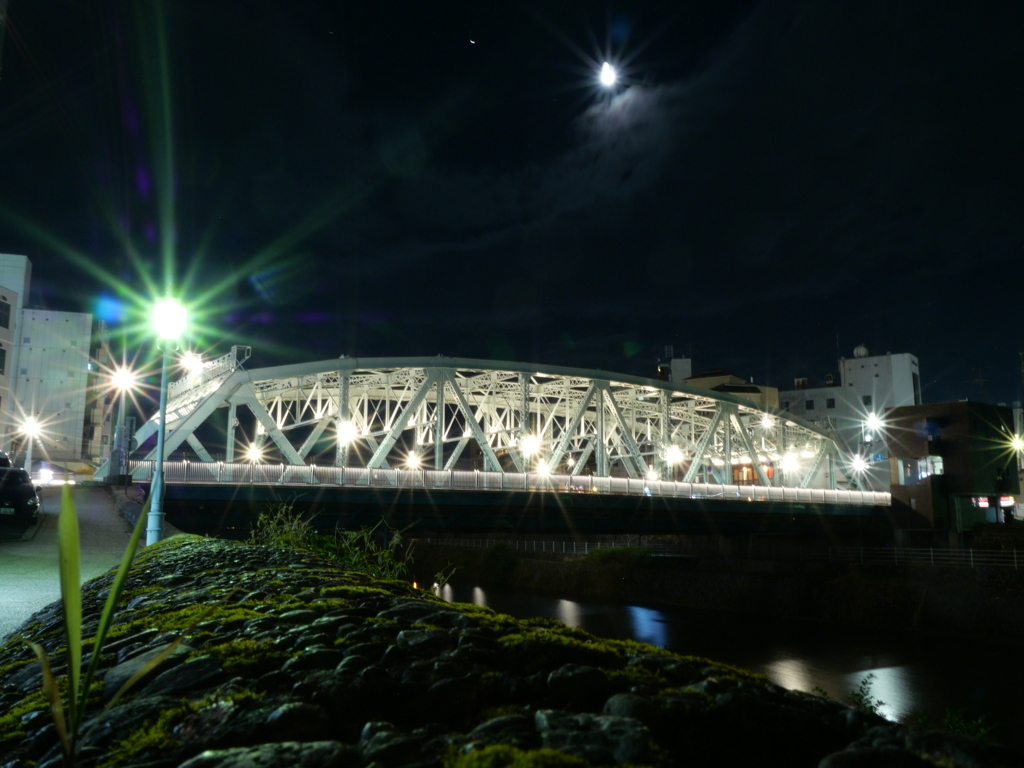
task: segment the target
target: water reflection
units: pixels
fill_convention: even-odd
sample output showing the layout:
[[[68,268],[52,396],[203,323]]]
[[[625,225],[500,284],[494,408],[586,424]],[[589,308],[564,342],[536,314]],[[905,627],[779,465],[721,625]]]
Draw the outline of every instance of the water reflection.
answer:
[[[450,583],[443,586],[441,586],[435,583],[433,587],[434,594],[449,603],[455,602],[454,591]]]
[[[997,725],[996,737],[1008,744],[1024,745],[1024,731],[1015,725],[1024,721],[1024,699],[1016,694],[1024,687],[1024,665],[1007,664],[1008,655],[994,654],[988,644],[962,639],[956,644],[936,643],[932,638],[862,629],[820,626],[769,618],[690,609],[660,609],[591,600],[575,601],[524,592],[504,592],[448,583],[434,593],[450,602],[473,602],[513,616],[554,618],[602,637],[635,639],[681,653],[704,657],[765,673],[770,680],[786,688],[811,692],[818,687],[840,702],[848,702],[848,697],[868,674],[874,673],[871,697],[884,703],[880,713],[894,720],[921,711],[935,721],[941,721],[947,709],[964,709],[973,717],[986,712]],[[1008,652],[1009,657],[1018,652],[1015,647]]]
[[[661,647],[668,647],[668,636],[665,618],[661,611],[637,606],[626,606],[633,628],[632,634],[635,639]]]
[[[874,679],[870,681],[870,696],[879,703],[879,714],[890,720],[898,720],[922,708],[911,684],[910,670],[904,666],[893,666],[865,669],[846,676],[847,690],[854,691],[868,675],[874,675]]]
[[[816,684],[814,680],[813,672],[807,663],[802,660],[793,658],[774,660],[765,666],[765,673],[771,681],[785,688],[808,692],[812,692]]]
[[[578,603],[560,598],[556,606],[556,613],[558,619],[568,626],[576,628],[581,628],[582,624],[582,610]]]

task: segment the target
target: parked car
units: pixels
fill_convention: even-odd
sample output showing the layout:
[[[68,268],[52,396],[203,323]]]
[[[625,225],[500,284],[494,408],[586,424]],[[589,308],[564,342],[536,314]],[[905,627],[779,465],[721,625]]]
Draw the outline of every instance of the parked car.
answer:
[[[27,525],[33,524],[37,520],[40,507],[40,501],[37,491],[27,471],[23,469],[10,467],[0,467],[0,524]]]

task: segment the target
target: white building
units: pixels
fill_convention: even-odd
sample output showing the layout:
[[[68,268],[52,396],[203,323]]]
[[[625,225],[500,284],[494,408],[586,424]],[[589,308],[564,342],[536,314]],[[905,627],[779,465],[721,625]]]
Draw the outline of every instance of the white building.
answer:
[[[848,453],[863,457],[868,467],[864,477],[867,487],[883,490],[889,486],[888,454],[882,430],[886,411],[895,407],[921,404],[919,363],[915,355],[905,353],[870,356],[866,347],[857,346],[852,359],[840,358],[839,363],[839,376],[826,375],[823,386],[809,387],[807,379],[795,379],[794,389],[779,391],[780,409],[834,430]]]
[[[26,256],[0,253],[0,444],[1,449],[24,451],[26,440],[20,429],[29,416],[44,427],[33,451],[33,461],[76,462],[98,461],[106,441],[104,424],[109,417],[102,398],[97,401],[90,389],[95,374],[90,356],[94,336],[92,314],[24,308],[24,302],[30,291],[32,264]]]
[[[35,458],[58,461],[83,460],[83,439],[85,428],[92,331],[92,314],[25,309],[22,313],[21,348],[16,390],[19,405],[43,426]]]
[[[13,404],[12,393],[14,374],[16,340],[18,329],[18,314],[16,308],[19,298],[16,292],[0,284],[0,419],[7,408]]]

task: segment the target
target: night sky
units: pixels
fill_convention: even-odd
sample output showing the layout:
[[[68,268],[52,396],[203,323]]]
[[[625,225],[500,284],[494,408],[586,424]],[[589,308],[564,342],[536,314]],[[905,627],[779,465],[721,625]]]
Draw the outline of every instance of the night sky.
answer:
[[[35,265],[29,306],[98,313],[117,325],[118,300],[145,287],[137,264],[162,281],[161,243],[175,233],[174,283],[191,294],[224,285],[203,307],[208,329],[200,343],[222,353],[233,343],[252,344],[255,365],[333,357],[435,355],[530,361],[652,375],[666,344],[693,357],[695,371],[716,367],[783,388],[802,375],[819,384],[856,345],[919,356],[926,399],[1018,400],[1024,306],[1023,3],[922,0],[763,0],[759,2],[349,2],[236,0],[11,2],[0,84],[0,252],[25,253]],[[611,91],[598,87],[597,71],[605,59],[621,67],[622,81]],[[117,278],[101,278],[83,264],[87,258]]]

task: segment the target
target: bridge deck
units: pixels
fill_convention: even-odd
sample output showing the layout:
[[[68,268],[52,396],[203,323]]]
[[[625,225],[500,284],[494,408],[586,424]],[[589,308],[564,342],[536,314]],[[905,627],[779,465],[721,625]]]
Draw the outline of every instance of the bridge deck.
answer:
[[[757,500],[748,496],[677,497],[627,493],[614,494],[552,490],[489,490],[388,486],[261,483],[171,483],[167,485],[164,505],[170,522],[185,531],[200,532],[246,531],[258,515],[271,504],[288,503],[322,529],[352,529],[377,524],[382,518],[396,528],[412,526],[418,531],[482,533],[500,531],[577,534],[620,533],[660,534],[703,533],[726,535],[796,534],[881,537],[889,529],[887,505]]]

